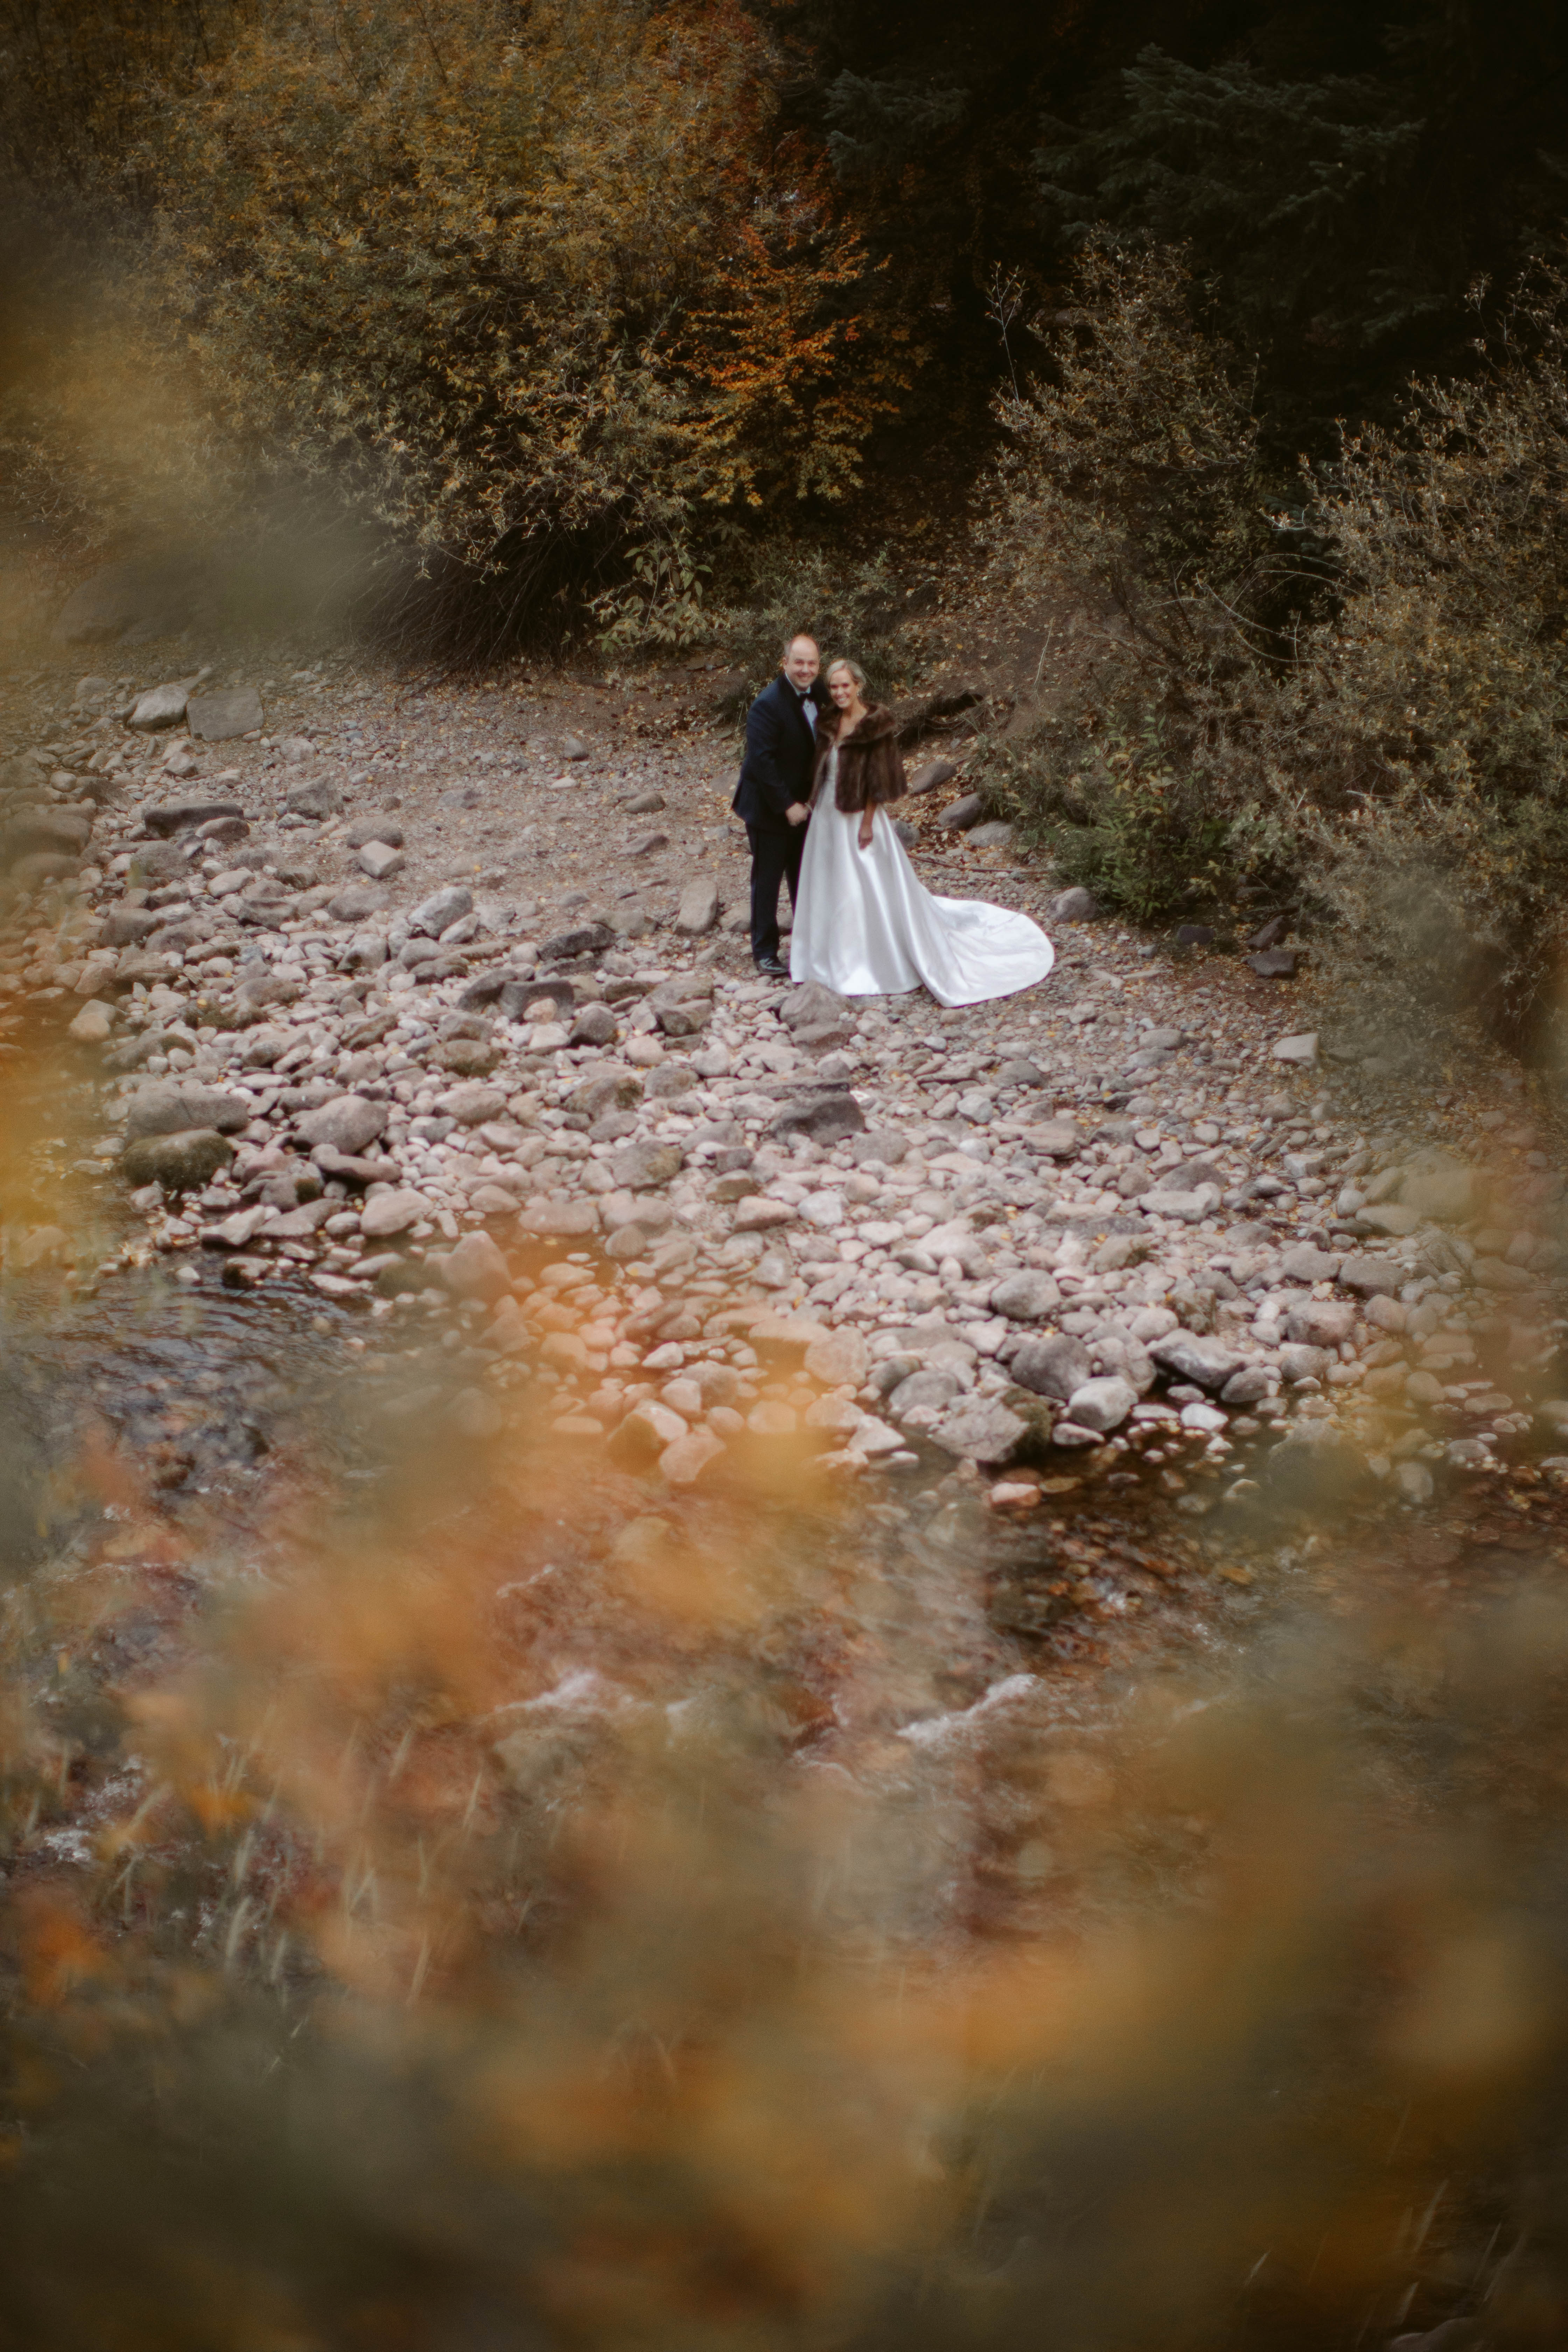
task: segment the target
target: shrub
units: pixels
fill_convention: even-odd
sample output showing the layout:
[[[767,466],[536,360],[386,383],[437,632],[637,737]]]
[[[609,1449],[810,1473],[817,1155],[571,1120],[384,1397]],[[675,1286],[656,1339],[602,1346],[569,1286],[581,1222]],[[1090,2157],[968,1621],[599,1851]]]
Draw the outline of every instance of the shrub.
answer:
[[[1082,305],[1050,339],[1056,373],[1001,406],[1011,444],[992,481],[984,523],[994,579],[1013,593],[1086,601],[1102,618],[1079,708],[1045,715],[1018,744],[987,747],[987,783],[1063,861],[1134,912],[1150,915],[1254,876],[1306,886],[1363,942],[1409,957],[1431,983],[1478,985],[1516,1027],[1544,1003],[1568,934],[1568,698],[1560,646],[1568,599],[1567,282],[1542,269],[1512,304],[1503,337],[1466,382],[1414,384],[1402,425],[1347,437],[1336,460],[1282,486],[1264,474],[1236,359],[1195,324],[1180,257],[1150,250],[1130,257],[1099,246],[1086,262]]]

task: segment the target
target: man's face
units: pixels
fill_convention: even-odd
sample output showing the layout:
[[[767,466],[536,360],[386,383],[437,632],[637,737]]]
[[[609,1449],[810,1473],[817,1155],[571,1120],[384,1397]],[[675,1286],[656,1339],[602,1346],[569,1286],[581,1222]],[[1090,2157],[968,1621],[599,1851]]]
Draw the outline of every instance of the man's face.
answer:
[[[797,636],[791,644],[784,659],[784,673],[797,691],[804,693],[816,680],[819,667],[819,652],[816,644],[807,636]]]

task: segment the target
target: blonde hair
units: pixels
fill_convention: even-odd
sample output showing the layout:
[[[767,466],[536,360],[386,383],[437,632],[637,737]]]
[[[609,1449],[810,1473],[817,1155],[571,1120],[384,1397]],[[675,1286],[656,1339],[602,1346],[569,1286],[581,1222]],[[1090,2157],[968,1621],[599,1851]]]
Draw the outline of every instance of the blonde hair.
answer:
[[[826,681],[830,683],[835,672],[841,670],[847,672],[852,678],[858,691],[863,695],[868,686],[867,675],[857,662],[847,656],[837,656],[827,664],[825,675]]]

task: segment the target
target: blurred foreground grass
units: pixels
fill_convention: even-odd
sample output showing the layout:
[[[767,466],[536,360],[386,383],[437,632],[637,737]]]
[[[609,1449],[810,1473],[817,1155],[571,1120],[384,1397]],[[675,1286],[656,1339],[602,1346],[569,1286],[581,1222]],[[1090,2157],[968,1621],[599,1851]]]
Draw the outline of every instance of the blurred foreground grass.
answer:
[[[1077,1680],[1018,1676],[980,1707],[942,1714],[956,1619],[867,1522],[824,1540],[819,1495],[761,1493],[688,1515],[604,1491],[524,1429],[480,1451],[411,1444],[382,1479],[348,1493],[285,1453],[268,1475],[264,1541],[226,1537],[83,1423],[54,1537],[9,1560],[0,1632],[0,1824],[4,1836],[1,2342],[35,2352],[489,2352],[489,2347],[1055,2347],[1087,2352],[1373,2345],[1465,2315],[1496,2346],[1558,2346],[1568,2328],[1563,2241],[1568,1610],[1523,1551],[1517,1583],[1482,1612],[1414,1577],[1337,1614],[1274,1621],[1247,1655],[1164,1670],[1100,1703]],[[953,1605],[981,1569],[952,1555]],[[1012,1899],[971,1904],[979,1873]]]

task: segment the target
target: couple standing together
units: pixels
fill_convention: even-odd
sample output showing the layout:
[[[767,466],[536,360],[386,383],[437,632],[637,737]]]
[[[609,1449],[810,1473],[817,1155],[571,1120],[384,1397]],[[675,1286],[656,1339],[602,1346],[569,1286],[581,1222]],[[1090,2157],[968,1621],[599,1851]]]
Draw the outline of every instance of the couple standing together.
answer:
[[[820,677],[817,644],[802,633],[785,646],[780,676],[755,699],[748,715],[745,752],[732,807],[746,824],[752,853],[751,948],[759,971],[773,978],[818,982],[840,995],[898,994],[924,985],[940,1004],[956,1006],[1007,996],[1046,977],[1055,959],[1048,939],[1027,916],[984,902],[935,898],[920,884],[889,810],[907,790],[893,714],[866,698],[866,676],[851,660],[835,659]],[[778,892],[787,879],[795,912],[788,968],[779,957]]]

